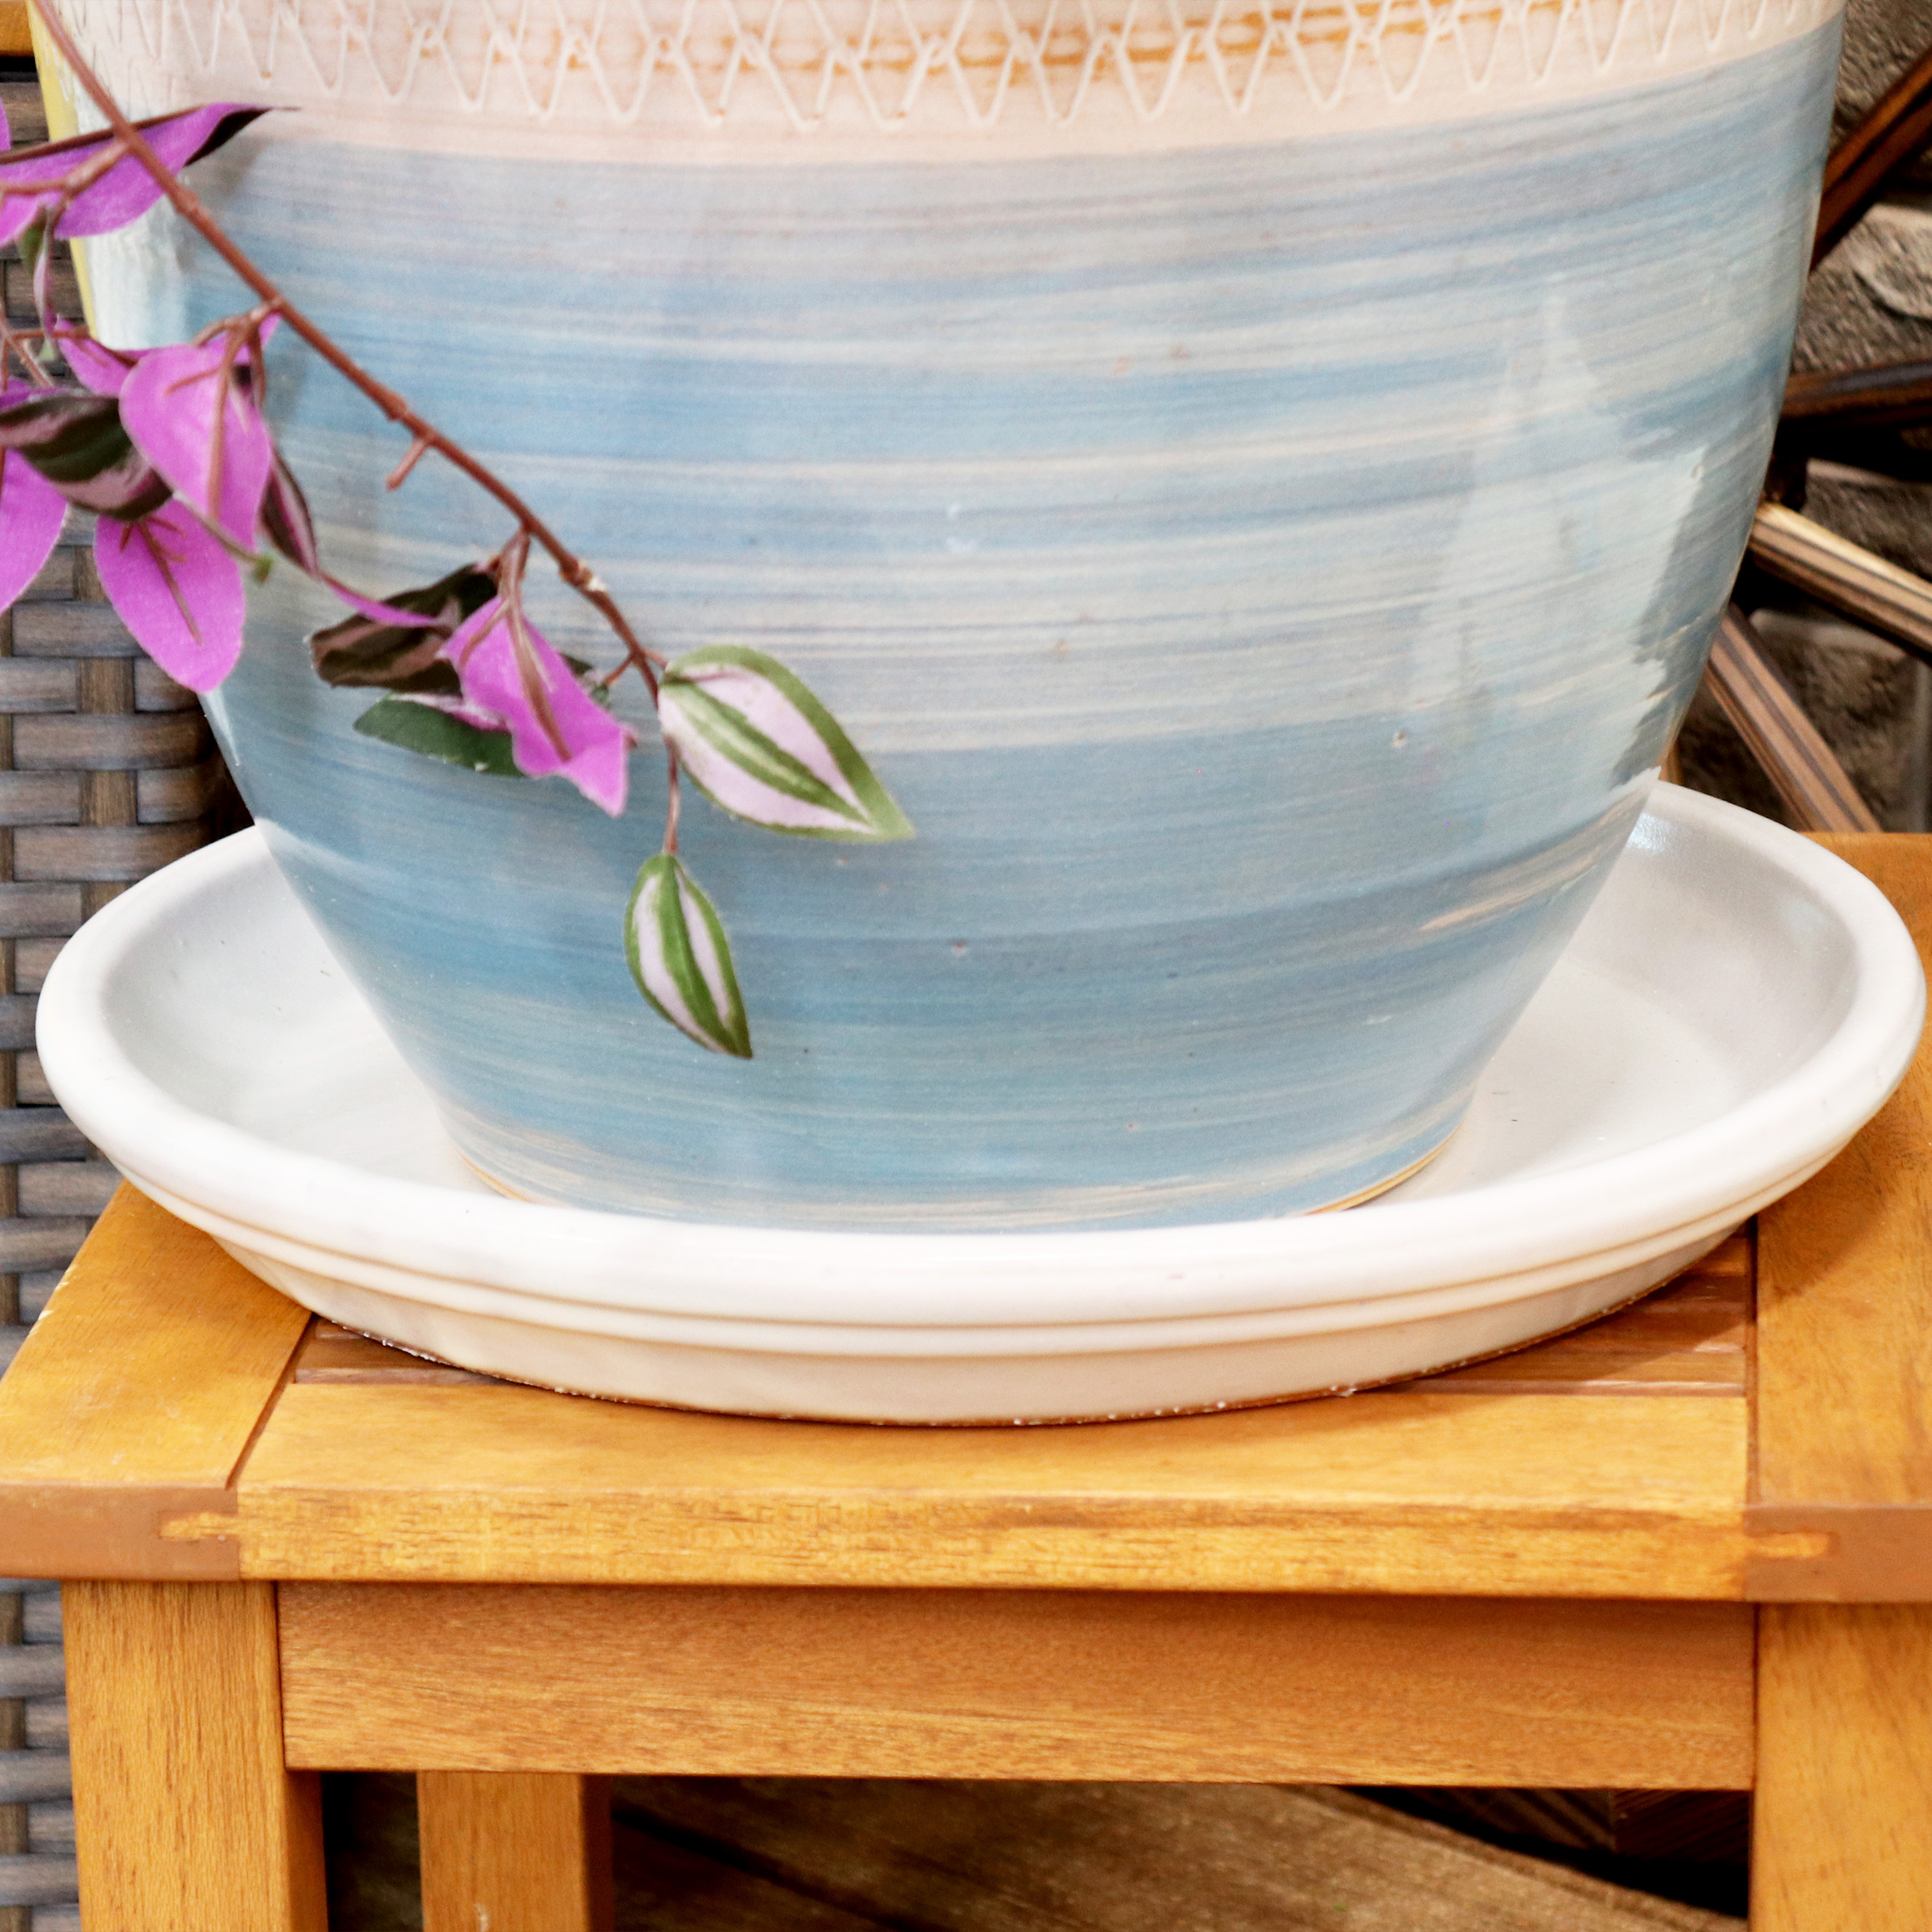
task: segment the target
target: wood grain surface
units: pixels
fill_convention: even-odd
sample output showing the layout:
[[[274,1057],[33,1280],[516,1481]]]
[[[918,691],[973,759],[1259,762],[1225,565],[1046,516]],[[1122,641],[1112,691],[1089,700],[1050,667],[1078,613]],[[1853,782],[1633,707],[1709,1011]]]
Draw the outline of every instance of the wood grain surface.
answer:
[[[1752,1592],[1766,1600],[1932,1600],[1932,1055],[1924,1046],[1899,1090],[1840,1156],[1810,1183],[1761,1216],[1751,1522],[1764,1537],[1783,1536],[1790,1554],[1777,1556],[1764,1542],[1751,1567]],[[1901,911],[1925,956],[1932,949],[1932,836],[1900,835],[1824,842],[1876,882]]]
[[[1596,1396],[1704,1395],[1744,1397],[1752,1321],[1753,1250],[1748,1233],[1732,1236],[1668,1286],[1618,1313],[1511,1354],[1435,1375],[1408,1386],[1436,1393]]]
[[[124,1187],[0,1384],[0,1549],[9,1574],[64,1577],[233,1577],[238,1573],[236,1546],[220,1524],[234,1509],[230,1480],[280,1382],[308,1322],[306,1313],[229,1259],[211,1240]],[[170,1536],[171,1524],[184,1516],[201,1519],[206,1533],[191,1540]]]
[[[1766,502],[1755,514],[1749,542],[1749,559],[1760,568],[1875,631],[1913,656],[1932,662],[1932,585],[1783,505]]]
[[[380,1388],[295,1384],[285,1390],[238,1481],[238,1519],[208,1530],[239,1538],[244,1575],[310,1580],[894,1585],[1723,1598],[1742,1594],[1746,1405],[1698,1396],[1618,1400],[1399,1391],[1214,1416],[1073,1429],[923,1431],[763,1422],[589,1402],[504,1385]]]
[[[1781,427],[1829,425],[1841,428],[1869,430],[1914,428],[1932,422],[1932,361],[1917,360],[1879,365],[1793,372],[1788,379],[1781,410]]]
[[[608,1784],[602,1778],[566,1774],[428,1772],[418,1776],[423,1932],[612,1932],[614,1910]]]
[[[1922,1932],[1932,1919],[1932,1606],[1804,1604],[1767,1606],[1760,1612],[1759,1715],[1760,1754],[1753,1855],[1751,1932]]]
[[[371,1386],[452,1386],[488,1383],[499,1379],[403,1349],[323,1319],[314,1322],[296,1358],[292,1379],[300,1383]]]
[[[1932,131],[1932,51],[1928,51],[1894,82],[1831,153],[1825,175],[1811,260],[1814,268],[1863,217],[1897,172],[1917,157]]]
[[[1737,604],[1726,610],[1713,640],[1704,684],[1784,801],[1792,825],[1802,830],[1828,832],[1877,833],[1882,828],[1831,746],[1808,716],[1796,694],[1771,658],[1754,625]]]
[[[319,1796],[314,1778],[286,1772],[282,1758],[274,1592],[261,1584],[74,1583],[64,1592],[66,1657],[73,1724],[71,1750],[82,1907],[88,1932],[326,1932]]]
[[[612,1818],[618,1927],[647,1932],[1741,1932],[1738,1922],[1601,1882],[1544,1861],[1497,1849],[1335,1788],[1036,1781],[634,1778],[616,1781]],[[398,1776],[381,1774],[335,1785],[330,1814],[338,1931],[392,1932],[419,1922],[415,1818]],[[1690,1802],[1740,1803],[1737,1793]]]
[[[1932,1892],[1932,1471],[1925,1396],[1932,1364],[1932,1192],[1926,1162],[1932,1136],[1932,1060],[1924,1046],[1900,1090],[1834,1164],[1762,1219],[1751,1520],[1763,1532],[1812,1539],[1816,1553],[1780,1562],[1761,1553],[1752,1564],[1752,1588],[1764,1597],[1822,1600],[1767,1604],[1759,1613],[1759,1766],[1753,1876],[1754,1932],[1918,1932]],[[1831,845],[1885,890],[1912,930],[1923,959],[1932,947],[1932,899],[1925,837],[1831,840]]]
[[[1486,1845],[1334,1789],[860,1780],[632,1779],[616,1786],[621,1873],[668,1858],[714,1860],[710,1884],[680,1868],[672,1898],[627,1922],[666,1932],[1740,1932],[1737,1921],[1645,1896]],[[718,1882],[727,1871],[744,1874],[736,1886]]]
[[[283,1685],[290,1763],[349,1768],[1528,1784],[1734,1789],[1751,1781],[1752,1618],[1746,1606],[1030,1592],[285,1586],[282,1593]]]

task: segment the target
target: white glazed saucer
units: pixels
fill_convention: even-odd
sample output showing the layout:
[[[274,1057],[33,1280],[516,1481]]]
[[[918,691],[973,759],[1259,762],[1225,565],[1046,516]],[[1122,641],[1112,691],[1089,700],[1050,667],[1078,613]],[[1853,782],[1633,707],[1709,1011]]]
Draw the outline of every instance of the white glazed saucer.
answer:
[[[1878,890],[1822,848],[1735,807],[1663,786],[1562,962],[1487,1070],[1468,1121],[1437,1160],[1396,1190],[1346,1214],[1120,1232],[978,1234],[800,1232],[636,1217],[501,1198],[466,1168],[432,1108],[277,873],[259,833],[244,833],[170,867],[108,906],[63,951],[40,1001],[40,1051],[61,1103],[135,1185],[284,1292],[334,1321],[484,1372],[613,1397],[763,1414],[906,1422],[1038,1421],[1200,1410],[1382,1382],[1520,1344],[1617,1305],[1669,1277],[1832,1156],[1902,1077],[1921,1030],[1925,988],[1912,940]]]

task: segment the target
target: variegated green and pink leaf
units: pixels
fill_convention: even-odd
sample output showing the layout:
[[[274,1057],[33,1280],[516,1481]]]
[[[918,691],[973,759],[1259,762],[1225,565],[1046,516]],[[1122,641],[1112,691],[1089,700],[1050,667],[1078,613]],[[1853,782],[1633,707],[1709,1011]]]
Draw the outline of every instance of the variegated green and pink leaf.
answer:
[[[626,914],[624,941],[632,976],[645,999],[667,1021],[698,1044],[719,1054],[746,1059],[753,1057],[749,1030],[726,934],[714,907],[676,857],[667,851],[650,860],[640,871]]]
[[[848,841],[892,841],[913,836],[912,825],[832,716],[801,680],[776,660],[747,646],[718,644],[676,659],[662,674],[658,698],[659,725],[695,784],[722,809],[766,829],[795,836]]]

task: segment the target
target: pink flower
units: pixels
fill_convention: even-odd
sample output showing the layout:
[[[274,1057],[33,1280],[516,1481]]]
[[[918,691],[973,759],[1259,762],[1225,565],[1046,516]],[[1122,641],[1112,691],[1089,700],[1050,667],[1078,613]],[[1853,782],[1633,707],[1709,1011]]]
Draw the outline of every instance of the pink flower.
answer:
[[[517,624],[500,596],[480,607],[450,637],[440,654],[454,664],[461,680],[464,704],[472,722],[482,713],[512,734],[512,752],[518,767],[531,777],[560,773],[612,817],[622,815],[628,792],[628,754],[637,741],[634,734],[589,695],[559,655],[526,620]]]
[[[204,692],[219,685],[232,668],[242,650],[245,598],[239,565],[217,538],[180,502],[173,501],[132,523],[104,516],[98,522],[94,555],[103,589],[135,638],[168,675],[190,689]]]
[[[262,538],[362,614],[377,620],[404,626],[423,626],[431,620],[365,597],[331,576],[322,566],[304,493],[277,452],[256,403],[251,346],[242,347],[234,358],[223,417],[218,504],[215,504],[214,404],[222,378],[224,335],[201,346],[119,350],[100,344],[84,330],[69,326],[56,331],[62,353],[76,378],[95,396],[118,399],[120,422],[147,468],[236,548],[251,548]],[[262,322],[256,338],[266,345],[280,321],[272,314]]]
[[[114,350],[99,343],[82,329],[57,323],[54,331],[61,352],[74,375],[92,394],[118,398],[136,364],[150,352],[140,350]]]
[[[32,466],[23,454],[14,448],[0,457],[0,609],[10,604],[28,586],[45,563],[60,533],[66,511],[66,501],[53,484]],[[16,384],[0,392],[0,409],[25,400],[34,392],[26,384]]]
[[[203,345],[186,344],[146,352],[130,368],[119,389],[120,421],[128,436],[159,475],[204,521],[242,551],[254,550],[264,496],[275,463],[272,442],[253,394],[247,349],[236,351],[225,332]]]
[[[125,155],[80,193],[58,227],[62,236],[80,237],[110,232],[137,219],[160,198],[161,189],[137,160]],[[176,172],[220,147],[266,110],[232,104],[216,104],[136,124],[159,159]],[[0,189],[60,182],[105,152],[115,137],[105,131],[22,149],[0,159]],[[0,243],[10,241],[60,201],[60,189],[51,186],[44,193],[8,193],[0,202]]]

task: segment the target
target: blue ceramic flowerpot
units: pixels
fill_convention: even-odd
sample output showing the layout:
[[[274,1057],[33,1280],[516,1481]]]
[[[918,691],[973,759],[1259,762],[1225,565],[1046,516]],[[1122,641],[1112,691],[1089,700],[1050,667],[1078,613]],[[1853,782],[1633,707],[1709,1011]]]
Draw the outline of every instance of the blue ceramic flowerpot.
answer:
[[[286,873],[483,1172],[514,1192],[646,1212],[796,1226],[1084,1227],[1223,1220],[1316,1208],[1378,1189],[1437,1150],[1624,844],[1690,693],[1743,545],[1775,422],[1811,228],[1838,40],[1833,0],[1667,10],[1641,1],[1173,8],[920,0],[904,13],[772,4],[496,16],[460,0],[446,26],[304,41],[292,15],[253,47],[212,0],[183,0],[158,58],[105,0],[74,0],[84,41],[144,111],[212,97],[290,104],[202,168],[198,182],[248,248],[357,356],[498,468],[592,561],[657,649],[746,643],[783,659],[834,710],[918,829],[908,844],[854,847],[778,838],[690,805],[683,850],[730,932],[756,1051],[748,1064],[705,1054],[660,1022],[631,984],[619,928],[632,875],[656,848],[663,762],[645,715],[628,818],[612,822],[562,784],[465,775],[356,734],[370,695],[318,685],[301,639],[331,607],[284,573],[259,594],[242,667],[209,707],[246,796]],[[501,515],[433,462],[386,496],[404,440],[302,350],[274,355],[272,411],[338,573],[376,593],[424,581],[502,542]],[[92,253],[98,326],[110,342],[169,340],[241,304],[234,284],[160,217]],[[594,616],[560,589],[538,610],[560,647],[614,662]]]

